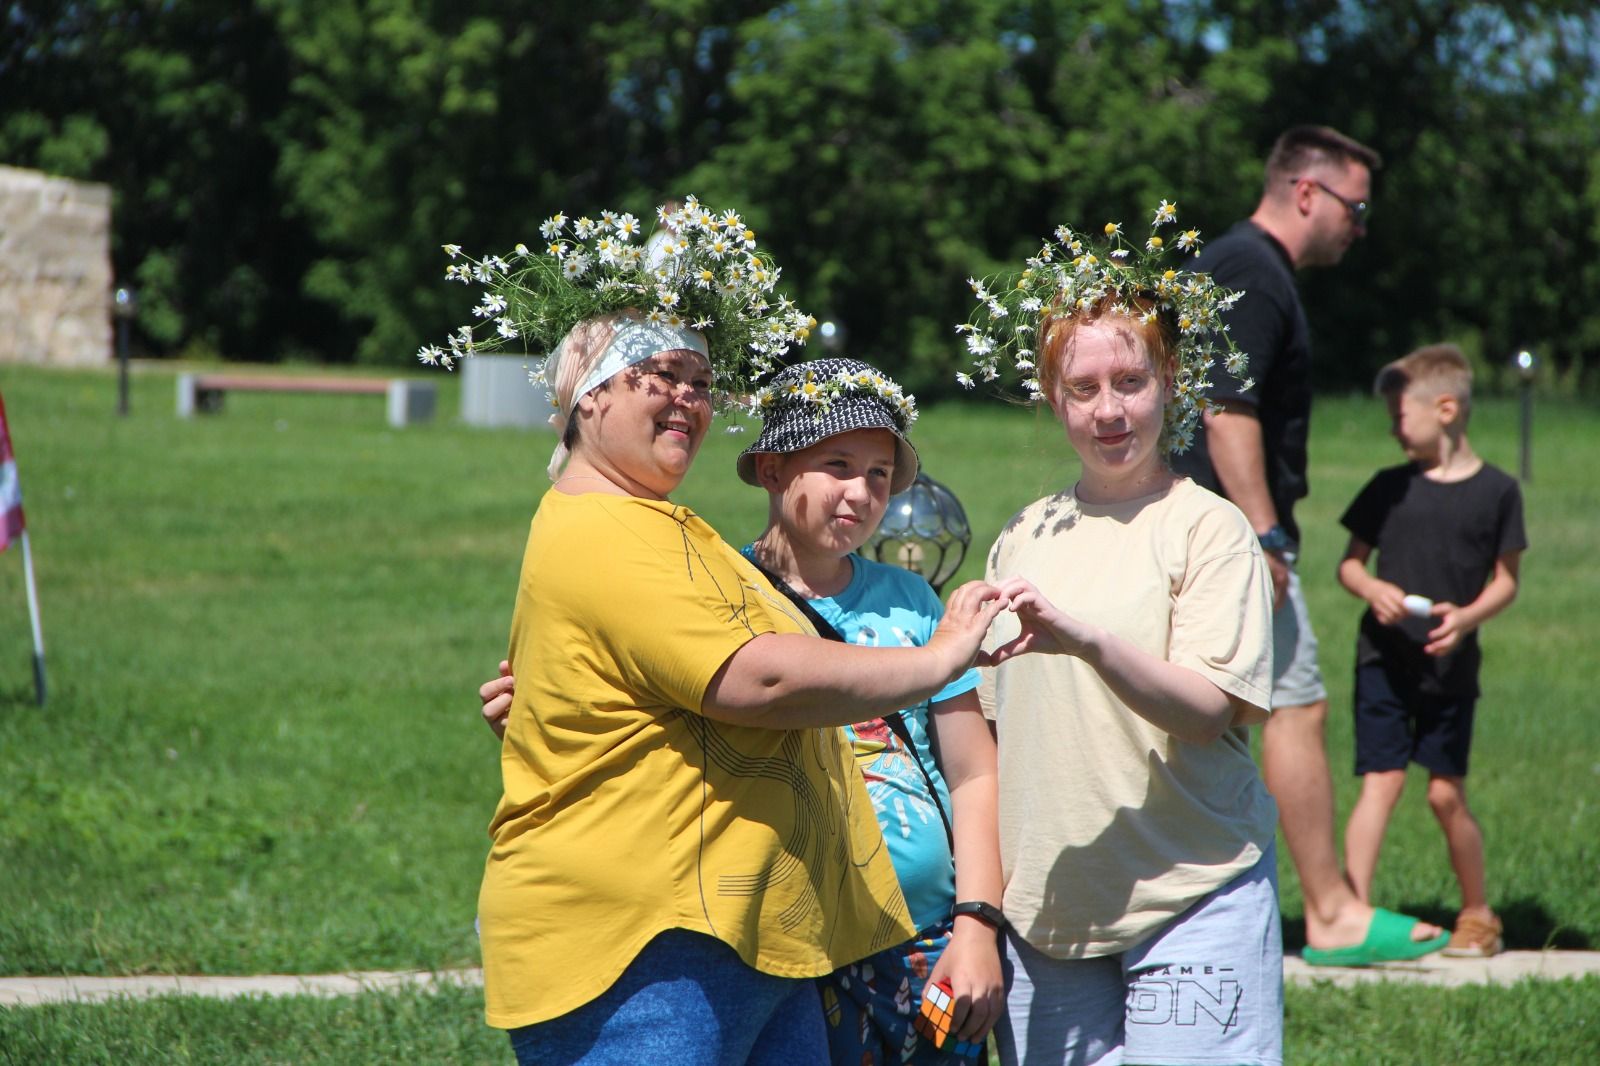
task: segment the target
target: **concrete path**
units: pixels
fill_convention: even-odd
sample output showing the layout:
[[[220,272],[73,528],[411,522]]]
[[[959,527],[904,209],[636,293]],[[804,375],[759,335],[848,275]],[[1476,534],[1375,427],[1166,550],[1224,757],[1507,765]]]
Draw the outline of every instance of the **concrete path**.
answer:
[[[279,996],[302,995],[328,996],[351,995],[366,991],[409,987],[429,987],[446,984],[482,985],[482,971],[476,968],[436,972],[414,971],[372,971],[322,975],[178,976],[149,975],[121,977],[44,977],[40,976],[0,977],[0,1008],[63,1002],[98,1002],[123,997],[192,996],[223,999],[251,996]]]
[[[482,985],[482,971],[475,968],[437,972],[375,971],[322,975],[72,977],[0,977],[0,1007],[20,1007],[62,1002],[97,1002],[121,997],[136,998],[177,995],[225,999],[246,996],[314,995],[331,996],[402,987],[430,987],[442,984]],[[1600,974],[1600,952],[1558,951],[1510,951],[1488,960],[1453,959],[1435,955],[1410,963],[1398,963],[1363,969],[1306,966],[1296,955],[1285,958],[1285,978],[1288,983],[1306,985],[1325,980],[1341,986],[1380,981],[1451,987],[1472,984],[1510,984],[1525,978],[1548,979],[1577,978],[1587,974]]]
[[[1325,980],[1341,986],[1383,981],[1451,987],[1473,984],[1511,984],[1526,978],[1549,979],[1578,978],[1588,974],[1600,974],[1600,951],[1507,951],[1489,959],[1448,958],[1437,953],[1411,962],[1382,964],[1367,968],[1317,967],[1307,965],[1297,956],[1285,956],[1285,980],[1289,983],[1306,985]]]

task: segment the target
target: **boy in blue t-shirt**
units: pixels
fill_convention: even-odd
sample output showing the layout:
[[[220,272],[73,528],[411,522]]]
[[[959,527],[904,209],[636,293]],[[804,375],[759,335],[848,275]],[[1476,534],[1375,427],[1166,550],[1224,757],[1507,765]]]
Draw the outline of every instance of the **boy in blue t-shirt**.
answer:
[[[1346,829],[1346,871],[1360,899],[1367,900],[1384,832],[1404,785],[1408,761],[1429,769],[1428,800],[1446,836],[1450,858],[1461,888],[1462,907],[1444,955],[1488,957],[1502,950],[1501,922],[1487,902],[1482,831],[1467,805],[1465,785],[1481,655],[1476,630],[1516,598],[1520,554],[1527,545],[1517,481],[1475,455],[1467,438],[1471,371],[1460,351],[1452,345],[1434,345],[1413,352],[1381,370],[1375,390],[1388,402],[1394,434],[1411,462],[1377,473],[1341,517],[1352,538],[1337,572],[1343,587],[1369,604],[1359,631],[1355,696],[1356,773],[1363,776],[1362,790]],[[1368,573],[1367,562],[1376,548],[1376,574]]]
[[[1004,995],[997,940],[1002,883],[998,849],[995,745],[977,698],[978,673],[971,669],[928,701],[895,714],[846,727],[918,933],[917,939],[852,964],[821,980],[833,1064],[959,1061],[913,1029],[927,982],[946,978],[953,992],[953,1037],[972,1045],[981,1041],[999,1015]],[[785,369],[762,392],[763,432],[738,459],[738,475],[769,492],[768,528],[743,550],[784,591],[810,607],[821,634],[875,647],[920,646],[931,638],[944,609],[921,576],[853,554],[878,529],[891,495],[910,486],[918,470],[917,454],[905,436],[913,408],[894,383],[859,360],[823,359]]]

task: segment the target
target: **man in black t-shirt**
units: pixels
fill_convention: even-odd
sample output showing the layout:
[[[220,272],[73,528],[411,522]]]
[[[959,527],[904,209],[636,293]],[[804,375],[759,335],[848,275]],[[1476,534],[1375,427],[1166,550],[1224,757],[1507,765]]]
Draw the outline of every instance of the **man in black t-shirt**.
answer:
[[[1307,445],[1311,404],[1310,336],[1294,275],[1298,268],[1335,265],[1365,229],[1372,171],[1382,164],[1376,152],[1328,127],[1297,126],[1279,137],[1267,159],[1263,194],[1254,213],[1204,249],[1196,262],[1222,285],[1246,294],[1227,316],[1230,333],[1251,364],[1244,381],[1216,367],[1211,396],[1222,408],[1207,415],[1191,452],[1175,457],[1174,469],[1229,498],[1245,514],[1260,538],[1274,582],[1274,686],[1271,717],[1263,729],[1263,775],[1279,806],[1281,828],[1302,884],[1308,946],[1321,950],[1366,946],[1375,957],[1411,957],[1439,935],[1438,928],[1416,923],[1395,934],[1405,920],[1374,909],[1357,898],[1341,867],[1335,842],[1333,791],[1325,744],[1327,695],[1316,660],[1316,642],[1293,567],[1301,535],[1292,513],[1295,502],[1307,494]]]

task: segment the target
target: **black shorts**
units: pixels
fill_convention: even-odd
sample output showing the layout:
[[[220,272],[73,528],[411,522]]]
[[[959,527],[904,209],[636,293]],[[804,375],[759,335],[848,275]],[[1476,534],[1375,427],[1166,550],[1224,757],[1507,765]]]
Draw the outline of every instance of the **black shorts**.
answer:
[[[1355,774],[1405,769],[1408,762],[1415,762],[1439,776],[1464,777],[1467,773],[1476,697],[1423,694],[1378,663],[1357,666],[1355,688]]]

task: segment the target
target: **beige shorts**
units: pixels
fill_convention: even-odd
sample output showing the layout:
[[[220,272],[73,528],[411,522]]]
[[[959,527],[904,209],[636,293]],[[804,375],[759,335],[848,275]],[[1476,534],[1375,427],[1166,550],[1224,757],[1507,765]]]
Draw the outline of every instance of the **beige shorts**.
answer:
[[[1287,594],[1284,605],[1273,613],[1274,658],[1271,708],[1304,706],[1327,700],[1327,693],[1317,660],[1318,644],[1312,626],[1298,575],[1291,561]]]

